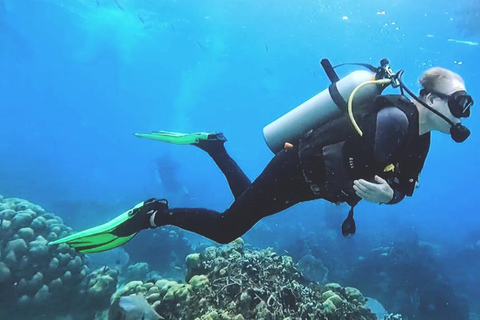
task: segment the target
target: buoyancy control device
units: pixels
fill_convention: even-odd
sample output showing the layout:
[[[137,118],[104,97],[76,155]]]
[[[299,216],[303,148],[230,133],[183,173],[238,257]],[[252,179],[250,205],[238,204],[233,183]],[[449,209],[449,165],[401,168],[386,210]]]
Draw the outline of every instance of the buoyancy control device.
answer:
[[[364,134],[356,122],[353,112],[354,99],[356,108],[367,108],[374,105],[374,99],[383,92],[386,87],[400,88],[402,96],[406,92],[417,102],[450,124],[450,130],[452,139],[457,142],[464,142],[470,134],[470,130],[460,123],[455,124],[444,115],[427,104],[409,90],[402,81],[403,71],[393,72],[387,59],[382,59],[378,68],[371,65],[362,63],[346,63],[333,67],[326,58],[320,61],[332,85],[266,126],[263,130],[265,141],[272,152],[276,153],[297,141],[308,131],[333,119],[347,114],[353,126],[360,136]],[[354,235],[357,230],[353,216],[353,205],[342,225],[342,234],[347,237]],[[344,65],[354,65],[361,66],[367,69],[354,71],[340,80],[334,69]],[[367,101],[372,101],[371,105]]]

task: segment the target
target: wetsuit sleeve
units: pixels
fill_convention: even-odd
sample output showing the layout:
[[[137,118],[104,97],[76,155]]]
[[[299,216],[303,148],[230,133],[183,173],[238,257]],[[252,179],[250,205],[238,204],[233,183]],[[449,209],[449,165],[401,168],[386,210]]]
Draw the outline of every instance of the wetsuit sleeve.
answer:
[[[402,111],[394,107],[388,107],[380,110],[377,115],[373,149],[373,159],[376,166],[386,166],[394,153],[400,149],[406,138],[408,131],[408,118]],[[405,197],[405,193],[400,190],[398,177],[394,176],[386,178],[387,181],[394,191],[394,195],[391,201],[386,204],[394,204],[400,202]]]
[[[394,192],[393,199],[385,204],[395,204],[399,202],[404,199],[406,194],[400,190],[397,178],[390,178],[386,180],[392,188]]]

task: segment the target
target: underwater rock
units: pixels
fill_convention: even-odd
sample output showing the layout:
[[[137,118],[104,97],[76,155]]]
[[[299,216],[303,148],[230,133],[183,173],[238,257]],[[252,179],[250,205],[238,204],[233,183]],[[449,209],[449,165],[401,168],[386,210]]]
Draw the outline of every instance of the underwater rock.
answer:
[[[67,269],[71,271],[73,273],[78,273],[83,265],[83,263],[82,259],[78,256],[75,257],[75,258],[69,261],[67,265]]]
[[[33,299],[34,303],[39,304],[44,303],[48,298],[50,293],[49,292],[49,288],[45,285],[43,285],[35,294]]]
[[[35,237],[34,231],[33,229],[29,227],[25,227],[18,230],[17,234],[23,239],[27,242],[32,241]]]
[[[31,241],[29,244],[30,249],[29,250],[29,254],[32,258],[37,259],[39,259],[44,258],[49,256],[49,249],[44,241],[34,240],[36,241]]]
[[[40,231],[46,228],[46,221],[44,217],[40,216],[34,219],[30,225],[31,228],[36,231]]]
[[[321,260],[317,259],[312,255],[308,254],[310,255],[306,255],[300,259],[297,266],[300,271],[305,278],[311,281],[316,281],[320,283],[326,283],[329,271],[324,265]]]
[[[14,229],[17,230],[24,227],[29,227],[33,219],[31,215],[27,212],[19,212],[12,218],[11,222]]]
[[[162,319],[153,309],[147,302],[144,298],[136,295],[131,296],[121,297],[114,301],[109,310],[108,316],[108,320],[157,320]]]
[[[11,275],[10,269],[4,264],[6,263],[0,262],[0,284],[9,280]]]
[[[116,270],[105,267],[94,271],[88,277],[86,293],[88,305],[94,306],[98,309],[102,309],[108,307],[110,302],[110,298],[114,292],[115,292],[118,280],[118,271]]]
[[[136,280],[145,281],[149,272],[149,267],[147,263],[142,262],[134,264],[128,266],[126,271],[125,278],[128,281]]]

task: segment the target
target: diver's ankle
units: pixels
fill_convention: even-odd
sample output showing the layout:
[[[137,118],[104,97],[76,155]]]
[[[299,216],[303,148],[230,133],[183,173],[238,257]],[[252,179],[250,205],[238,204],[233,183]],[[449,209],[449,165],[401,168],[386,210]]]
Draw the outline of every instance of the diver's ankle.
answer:
[[[168,201],[165,199],[156,199],[156,204],[148,213],[148,221],[147,223],[149,228],[153,229],[166,224],[163,223],[164,218],[163,218],[167,212],[169,208],[168,207]]]

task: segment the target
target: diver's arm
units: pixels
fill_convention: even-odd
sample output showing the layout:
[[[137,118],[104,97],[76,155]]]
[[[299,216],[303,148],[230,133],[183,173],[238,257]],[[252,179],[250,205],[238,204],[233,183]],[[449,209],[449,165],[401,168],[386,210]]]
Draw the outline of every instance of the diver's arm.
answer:
[[[376,164],[387,163],[392,155],[402,144],[408,132],[408,118],[402,111],[394,107],[383,108],[378,114],[377,119],[374,146],[374,161]],[[391,177],[385,180],[393,191],[393,195],[390,201],[383,203],[390,204],[395,204],[404,199],[405,193],[400,191],[399,181],[397,177]]]
[[[394,107],[386,107],[379,111],[377,115],[373,146],[373,161],[375,166],[382,167],[390,160],[392,156],[401,146],[408,132],[408,118],[402,111]],[[376,175],[375,182],[370,182],[363,179],[356,180],[354,183],[354,189],[359,196],[366,200],[378,203],[395,204],[401,201],[405,197],[404,193],[399,190],[399,181],[397,177],[391,177],[386,180]]]
[[[394,204],[398,203],[404,199],[405,197],[405,193],[399,190],[399,186],[397,182],[394,180],[399,180],[395,178],[392,179],[387,179],[387,183],[389,184],[393,191],[393,195],[392,199],[388,202],[385,202],[385,204]]]
[[[368,201],[378,203],[389,203],[393,199],[394,195],[394,191],[387,181],[380,177],[379,175],[374,176],[375,182],[371,182],[364,179],[359,179],[354,181],[353,188],[358,196]]]
[[[388,161],[394,152],[400,148],[408,132],[408,118],[402,111],[394,107],[388,107],[379,111],[377,115],[377,119],[374,143],[374,162],[377,164],[388,163]],[[387,204],[395,204],[404,199],[405,195],[406,194],[400,191],[398,178],[394,176],[386,179],[386,181],[393,191],[393,195],[390,201],[383,202]]]

